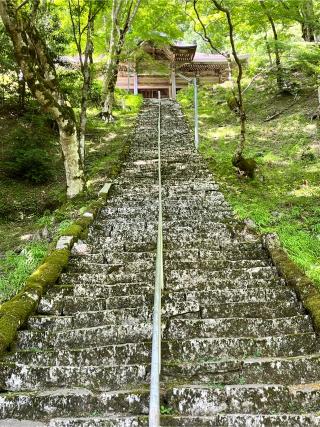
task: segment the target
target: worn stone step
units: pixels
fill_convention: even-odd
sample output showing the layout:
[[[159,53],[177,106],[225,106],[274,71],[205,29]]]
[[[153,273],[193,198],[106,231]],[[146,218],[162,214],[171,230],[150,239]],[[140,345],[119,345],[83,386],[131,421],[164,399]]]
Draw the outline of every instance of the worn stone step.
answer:
[[[233,413],[237,412],[250,414],[273,413],[282,412],[286,413],[299,414],[307,413],[311,411],[318,411],[320,400],[320,387],[318,383],[293,386],[271,385],[228,385],[224,387],[214,387],[210,388],[203,386],[189,385],[173,388],[171,392],[167,392],[167,399],[169,406],[173,408],[177,413],[185,415],[194,415],[210,416],[219,413]]]
[[[100,364],[97,366],[65,366],[61,365],[57,366],[51,366],[17,365],[13,363],[4,362],[0,363],[0,389],[3,391],[43,390],[42,389],[82,387],[102,391],[112,390],[129,386],[133,387],[142,384],[147,385],[150,379],[149,375],[150,371],[150,362],[146,365],[104,365]]]
[[[181,292],[184,290],[186,293],[198,291],[204,292],[208,292],[216,290],[220,291],[222,289],[229,293],[237,290],[244,291],[247,289],[259,291],[270,290],[274,289],[276,292],[280,289],[288,290],[280,278],[274,277],[270,279],[244,279],[240,278],[234,279],[224,278],[218,279],[198,280],[200,281],[190,279],[176,283],[165,278],[165,291],[172,292]]]
[[[95,346],[87,348],[63,349],[64,348],[56,349],[39,350],[34,349],[28,350],[21,350],[7,354],[4,360],[21,364],[56,366],[101,366],[105,365],[146,364],[150,363],[151,347],[151,342],[139,342],[101,346]]]
[[[111,270],[115,271],[115,268],[121,269],[129,273],[133,273],[138,271],[155,269],[155,261],[152,259],[148,260],[140,260],[129,262],[122,262],[121,264],[103,263],[88,262],[87,260],[83,260],[73,261],[68,264],[68,273],[89,273],[93,274],[97,272],[103,273],[107,273]]]
[[[42,330],[50,329],[51,331],[56,330],[79,328],[86,326],[90,327],[113,323],[120,323],[124,321],[133,321],[138,319],[142,321],[149,321],[151,317],[152,308],[144,305],[136,308],[126,308],[101,311],[92,311],[78,312],[68,316],[50,315],[37,315],[30,318],[28,322],[28,329],[44,329]]]
[[[238,336],[249,337],[277,336],[308,332],[314,332],[308,316],[298,315],[293,317],[272,319],[250,318],[235,318],[201,319],[174,319],[170,320],[165,330],[164,339],[171,339],[200,338],[227,337],[234,337]]]
[[[269,259],[266,252],[265,252],[260,244],[255,244],[253,245],[248,242],[240,244],[234,241],[234,245],[224,245],[222,250],[195,248],[187,248],[189,249],[181,248],[170,251],[164,251],[164,258],[176,260],[180,262],[196,260],[226,260],[235,261],[243,259],[249,260],[262,259],[266,260]]]
[[[151,318],[151,313],[149,312],[142,313],[141,310],[133,309],[120,309],[118,310],[94,311],[90,312],[76,313],[71,316],[43,315],[39,315],[31,317],[28,322],[28,329],[57,331],[67,329],[81,328],[85,326],[92,327],[112,323],[118,323],[125,320],[133,321],[139,318],[142,322]]]
[[[161,415],[161,426],[166,427],[237,427],[294,427],[316,427],[320,425],[320,416],[304,413],[303,415],[297,414],[260,414],[246,414],[237,413],[233,414],[217,414],[206,417],[202,416],[170,416]],[[104,426],[104,424],[97,424],[100,426]],[[137,424],[138,427],[141,424]]]
[[[148,427],[148,416],[129,416],[125,417],[120,415],[111,415],[107,417],[94,415],[94,416],[86,418],[57,418],[50,421],[49,427]]]
[[[235,260],[206,260],[202,259],[190,261],[179,261],[172,258],[165,260],[165,271],[176,270],[178,269],[183,270],[190,270],[194,269],[205,270],[242,269],[247,269],[262,267],[266,267],[270,265],[270,261],[266,259],[262,260],[246,260],[246,259],[234,261]],[[108,273],[112,268],[121,267],[127,272],[131,273],[135,271],[155,269],[155,261],[153,258],[149,260],[137,260],[115,264],[99,263],[89,262],[85,260],[72,261],[68,266],[68,273],[75,273],[79,272],[83,273],[94,273],[97,271],[104,273]]]
[[[162,371],[161,375],[162,381],[170,383],[179,381],[206,385],[211,384],[221,385],[232,384],[277,384],[288,385],[312,382],[318,380],[320,372],[320,357],[318,352],[317,354],[305,355],[297,357],[281,357],[265,358],[257,357],[250,359],[234,359],[212,358],[204,361],[203,359],[196,360],[191,363],[174,360],[171,362],[166,360],[162,365]]]
[[[12,418],[32,420],[37,420],[60,417],[89,416],[93,414],[109,414],[114,415],[115,413],[130,414],[148,414],[148,390],[129,390],[109,392],[93,392],[85,388],[61,388],[54,390],[49,390],[30,392],[14,392],[2,393],[0,396],[0,419]]]
[[[146,341],[151,339],[151,331],[152,327],[151,322],[143,322],[139,321],[119,324],[111,324],[88,328],[71,329],[60,331],[53,333],[49,331],[30,331],[28,330],[20,331],[15,344],[17,349],[27,349],[34,348],[38,349],[55,348],[69,348],[90,347],[99,345],[116,344],[138,341]]]
[[[126,296],[120,296],[104,298],[99,298],[87,296],[86,297],[80,296],[69,296],[57,295],[56,297],[52,296],[43,297],[41,300],[37,310],[39,314],[67,315],[71,315],[77,312],[96,311],[102,311],[114,309],[131,308],[142,307],[146,305],[152,306],[153,294],[151,291],[150,295],[141,295],[141,294]]]
[[[253,279],[266,280],[278,279],[278,274],[276,268],[272,266],[254,267],[249,268],[236,266],[236,268],[209,270],[202,271],[202,269],[172,270],[166,271],[166,280],[173,285],[177,284],[177,288],[178,290],[181,283],[190,281],[198,283],[199,285],[213,281],[226,279],[229,280],[233,280],[236,286],[238,280],[239,281],[245,282]]]
[[[294,292],[286,287],[278,286],[264,288],[253,288],[249,287],[241,288],[239,287],[227,289],[213,289],[209,291],[205,290],[204,291],[186,290],[185,292],[181,291],[171,292],[173,291],[164,292],[164,306],[167,302],[174,301],[196,301],[202,306],[207,307],[212,304],[217,304],[237,302],[249,303],[250,302],[268,302],[271,304],[274,302],[284,300],[295,302],[297,300]]]
[[[259,354],[260,357],[269,357],[296,356],[315,353],[319,352],[319,344],[313,332],[274,336],[256,337],[244,337],[240,335],[236,337],[200,338],[177,340],[164,340],[162,344],[162,353],[164,358],[169,359],[175,358],[190,361],[201,358],[205,359],[214,357],[247,357]]]
[[[289,301],[283,300],[268,302],[270,301],[244,302],[238,302],[214,304],[201,307],[201,317],[206,318],[233,317],[252,318],[273,318],[294,316],[297,314],[302,314],[306,312],[299,303],[291,299]]]

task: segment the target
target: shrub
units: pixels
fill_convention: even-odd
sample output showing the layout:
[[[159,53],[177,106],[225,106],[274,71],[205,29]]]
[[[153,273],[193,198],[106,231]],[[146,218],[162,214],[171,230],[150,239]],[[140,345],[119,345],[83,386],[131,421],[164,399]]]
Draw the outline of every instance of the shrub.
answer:
[[[25,179],[35,184],[45,183],[53,177],[53,167],[52,160],[47,150],[43,146],[43,142],[38,140],[41,138],[38,136],[34,136],[30,130],[22,128],[17,128],[11,135],[12,142],[5,162],[4,163],[4,170],[6,174],[12,178],[21,179]]]

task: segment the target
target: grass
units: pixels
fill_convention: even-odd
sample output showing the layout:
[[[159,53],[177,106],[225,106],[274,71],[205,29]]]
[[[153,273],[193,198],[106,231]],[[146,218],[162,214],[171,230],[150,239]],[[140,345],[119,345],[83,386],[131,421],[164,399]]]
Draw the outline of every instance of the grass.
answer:
[[[239,218],[249,218],[255,221],[260,232],[277,232],[290,257],[299,265],[314,282],[320,285],[320,205],[319,201],[320,191],[320,148],[318,124],[309,120],[309,114],[316,109],[316,93],[308,89],[299,94],[294,105],[273,120],[265,121],[268,117],[287,108],[293,101],[293,97],[282,97],[267,89],[265,81],[259,81],[244,94],[247,113],[247,144],[244,157],[255,157],[259,167],[255,179],[239,179],[231,163],[238,139],[239,129],[236,117],[227,106],[228,89],[222,85],[212,88],[202,88],[199,93],[200,151],[207,161],[226,198],[233,207]],[[189,88],[179,93],[179,100],[188,118],[192,121],[192,90]]]
[[[32,272],[39,264],[46,254],[48,247],[48,242],[33,242],[27,244],[22,251],[18,254],[13,251],[7,251],[4,258],[0,259],[0,270],[2,274],[0,276],[0,293],[1,299],[8,299],[13,296]]]
[[[141,104],[141,97],[129,95],[125,97],[126,109],[115,109],[116,122],[107,125],[97,117],[98,110],[92,107],[88,112],[88,120],[86,146],[86,167],[87,191],[71,200],[67,200],[65,194],[65,182],[63,166],[58,144],[58,136],[43,123],[48,119],[38,110],[34,113],[34,120],[26,124],[26,117],[13,114],[9,110],[0,112],[0,134],[1,146],[0,161],[5,158],[6,152],[10,147],[12,135],[17,127],[23,128],[27,125],[36,136],[40,134],[50,142],[48,149],[56,164],[54,177],[47,184],[35,185],[26,181],[9,178],[0,170],[0,282],[0,302],[9,298],[13,295],[22,287],[27,276],[34,270],[44,257],[50,244],[48,240],[44,240],[37,236],[42,229],[46,228],[50,236],[60,233],[81,213],[81,208],[96,199],[98,192],[105,181],[114,179],[120,171],[121,165],[130,145],[130,140],[129,136],[135,123],[135,119]],[[27,243],[20,239],[24,234],[34,234],[37,240]],[[28,121],[31,113],[27,113]]]

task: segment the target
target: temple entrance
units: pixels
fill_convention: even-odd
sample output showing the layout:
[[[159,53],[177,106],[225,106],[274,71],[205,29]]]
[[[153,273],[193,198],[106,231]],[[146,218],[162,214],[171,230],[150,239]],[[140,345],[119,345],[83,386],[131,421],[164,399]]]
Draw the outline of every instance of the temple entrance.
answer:
[[[141,93],[144,98],[158,98],[158,92],[159,90],[161,94],[161,98],[168,98],[169,96],[169,89],[163,88],[159,89],[139,89],[138,92],[140,95]]]

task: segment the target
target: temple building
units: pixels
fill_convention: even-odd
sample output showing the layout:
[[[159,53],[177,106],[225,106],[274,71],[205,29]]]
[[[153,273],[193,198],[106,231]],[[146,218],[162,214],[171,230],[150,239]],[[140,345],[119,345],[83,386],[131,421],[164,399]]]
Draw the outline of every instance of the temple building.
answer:
[[[163,48],[156,47],[151,42],[142,42],[141,46],[145,54],[143,57],[133,62],[124,62],[119,65],[119,69],[117,83],[118,88],[124,89],[136,94],[140,93],[147,98],[153,98],[158,96],[158,90],[163,97],[168,97],[175,99],[177,91],[187,86],[189,81],[191,81],[195,76],[200,84],[207,84],[222,83],[229,78],[229,66],[226,57],[222,55],[210,54],[197,52],[197,44],[187,45],[179,42]],[[249,56],[245,55],[239,56],[243,62],[247,62]]]

